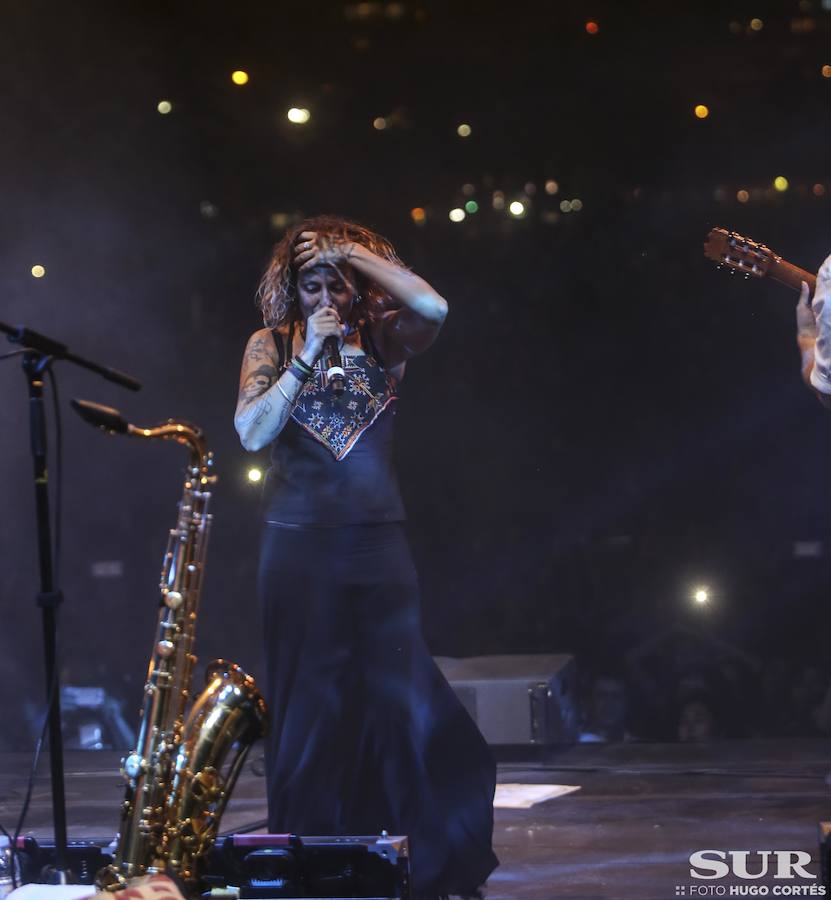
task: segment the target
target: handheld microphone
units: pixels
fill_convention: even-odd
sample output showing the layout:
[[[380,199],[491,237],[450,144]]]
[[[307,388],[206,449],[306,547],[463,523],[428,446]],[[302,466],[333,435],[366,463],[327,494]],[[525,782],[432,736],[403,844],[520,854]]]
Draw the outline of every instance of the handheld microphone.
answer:
[[[330,336],[324,339],[324,369],[327,377],[327,381],[332,387],[334,393],[338,398],[344,393],[345,387],[345,374],[339,350],[339,339],[335,336]]]

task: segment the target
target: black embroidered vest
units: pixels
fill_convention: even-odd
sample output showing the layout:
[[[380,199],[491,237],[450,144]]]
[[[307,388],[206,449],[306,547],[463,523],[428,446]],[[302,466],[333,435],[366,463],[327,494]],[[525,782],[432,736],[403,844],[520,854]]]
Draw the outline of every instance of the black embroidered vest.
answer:
[[[272,465],[266,485],[266,520],[277,523],[319,526],[399,521],[404,519],[404,510],[392,461],[396,381],[385,369],[368,329],[361,325],[360,331],[363,354],[343,358],[345,389],[341,397],[336,397],[324,374],[322,361],[318,361],[314,378],[310,379],[299,394],[290,418],[272,446]],[[293,325],[284,347],[281,335],[274,332],[282,373],[289,362]]]

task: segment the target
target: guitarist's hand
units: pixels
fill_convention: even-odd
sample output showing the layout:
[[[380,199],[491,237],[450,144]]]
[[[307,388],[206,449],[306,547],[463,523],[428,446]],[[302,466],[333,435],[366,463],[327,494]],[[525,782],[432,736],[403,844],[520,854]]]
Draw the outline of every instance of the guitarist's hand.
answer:
[[[797,343],[803,354],[808,350],[813,350],[818,334],[818,327],[814,311],[809,303],[810,291],[809,286],[803,280],[801,288],[800,297],[796,309]]]

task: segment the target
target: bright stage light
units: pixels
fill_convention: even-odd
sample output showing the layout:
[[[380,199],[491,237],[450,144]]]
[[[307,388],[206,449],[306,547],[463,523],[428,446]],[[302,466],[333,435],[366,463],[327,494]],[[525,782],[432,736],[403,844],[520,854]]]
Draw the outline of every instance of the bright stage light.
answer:
[[[157,110],[160,114],[164,115],[169,114],[172,110],[172,103],[167,100],[161,100],[157,105]]]
[[[694,109],[695,116],[700,119],[706,119],[709,115],[709,108],[704,104],[697,104]]]
[[[287,119],[294,124],[306,124],[310,119],[311,115],[309,110],[305,108],[296,108],[292,107],[287,112]]]
[[[231,75],[231,79],[234,84],[240,86],[247,84],[249,81],[249,77],[248,73],[242,70],[235,70]]]
[[[701,605],[707,605],[710,601],[711,597],[709,589],[703,586],[701,586],[694,589],[692,597],[696,604]]]
[[[31,275],[35,278],[39,279],[44,277],[46,273],[45,267],[39,264],[37,264],[31,267]]]
[[[453,208],[449,213],[449,218],[452,222],[457,223],[462,222],[466,217],[466,212],[461,208]]]
[[[773,184],[774,187],[777,191],[782,192],[786,191],[788,189],[789,185],[788,179],[785,177],[780,175],[775,178]]]
[[[257,467],[250,467],[248,470],[247,475],[249,482],[253,483],[257,483],[261,481],[263,476],[263,473],[261,469]]]
[[[515,200],[510,203],[509,207],[509,211],[512,216],[519,218],[525,215],[526,209],[525,204],[520,201]]]
[[[470,124],[463,123],[458,126],[457,130],[457,134],[461,137],[465,138],[471,135],[472,131]]]

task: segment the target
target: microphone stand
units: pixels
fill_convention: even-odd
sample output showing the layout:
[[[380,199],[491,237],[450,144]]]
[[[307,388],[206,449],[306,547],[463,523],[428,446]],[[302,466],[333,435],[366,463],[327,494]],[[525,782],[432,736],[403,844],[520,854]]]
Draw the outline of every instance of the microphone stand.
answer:
[[[57,615],[63,596],[54,578],[47,464],[47,433],[43,399],[44,375],[55,360],[64,359],[98,374],[131,390],[140,390],[141,383],[130,376],[71,353],[66,345],[22,326],[11,326],[0,321],[0,331],[6,334],[9,341],[23,346],[22,367],[28,386],[31,452],[33,461],[40,585],[37,602],[41,609],[48,709],[48,727],[55,848],[55,862],[50,881],[59,884],[68,883],[67,848],[67,835],[60,700],[60,681],[57,663]]]

